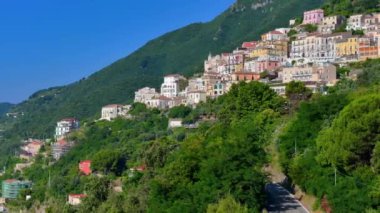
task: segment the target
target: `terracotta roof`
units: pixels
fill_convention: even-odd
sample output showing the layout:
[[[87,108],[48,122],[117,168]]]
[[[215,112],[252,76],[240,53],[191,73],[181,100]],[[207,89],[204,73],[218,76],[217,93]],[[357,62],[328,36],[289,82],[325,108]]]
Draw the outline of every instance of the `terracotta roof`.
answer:
[[[283,33],[275,30],[268,33],[280,35],[285,35]]]
[[[84,194],[83,194],[70,194],[69,197],[76,198],[84,198],[88,196]]]
[[[89,160],[83,160],[85,161],[81,161],[80,164],[85,163],[91,163],[93,161]]]
[[[75,118],[65,118],[60,121],[63,121],[74,122],[78,120]]]
[[[13,183],[18,181],[15,179],[9,179],[4,181],[7,183]]]
[[[62,139],[60,140],[59,140],[55,143],[58,145],[63,146],[68,144],[68,142],[66,140]]]
[[[43,145],[43,142],[39,141],[33,141],[27,144],[39,146],[37,145]]]

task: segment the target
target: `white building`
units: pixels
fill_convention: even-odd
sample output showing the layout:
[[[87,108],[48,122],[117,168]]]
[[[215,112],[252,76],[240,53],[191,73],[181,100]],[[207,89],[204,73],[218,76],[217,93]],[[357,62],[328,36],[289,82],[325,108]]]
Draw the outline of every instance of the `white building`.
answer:
[[[65,136],[67,134],[77,129],[79,129],[79,125],[80,125],[78,120],[74,118],[67,118],[57,122],[55,137],[56,135],[56,138],[61,138]]]
[[[205,91],[206,89],[205,82],[203,78],[191,78],[190,80],[189,78],[188,87],[186,89],[187,92],[192,91]]]
[[[161,86],[161,95],[162,95],[169,98],[177,97],[180,92],[180,85],[179,83],[181,79],[185,79],[183,76],[174,74],[176,75],[169,75],[164,77],[164,82]]]
[[[146,101],[152,99],[154,97],[159,95],[154,88],[145,87],[135,92],[135,98],[134,102],[142,103],[146,103]]]
[[[292,45],[290,53],[290,59],[302,64],[302,62],[307,63],[311,62],[314,63],[318,63],[335,62],[338,57],[336,50],[336,45],[337,41],[346,38],[351,37],[353,33],[347,32],[343,33],[339,33],[322,35],[318,33],[312,33],[305,37],[301,37],[296,40],[292,42]]]
[[[111,104],[113,105],[108,105],[103,107],[101,113],[101,120],[106,120],[110,121],[117,118],[118,117],[122,117],[127,116],[128,113],[131,108],[130,104],[125,106],[117,104]]]
[[[347,23],[346,30],[350,31],[351,30],[362,30],[363,28],[364,21],[363,19],[363,15],[361,14],[357,14],[359,15],[353,15],[348,18]]]
[[[148,108],[153,108],[164,109],[168,109],[169,107],[169,103],[171,100],[172,99],[165,96],[156,96],[151,99],[146,101],[145,105],[146,104]]]
[[[169,128],[178,128],[183,126],[182,119],[169,119]]]
[[[207,95],[205,91],[189,91],[187,94],[187,105],[189,105],[193,106],[198,104],[202,102],[206,102],[207,100]]]
[[[68,204],[75,206],[79,205],[81,204],[83,199],[87,197],[87,195],[83,194],[70,194],[68,197]]]

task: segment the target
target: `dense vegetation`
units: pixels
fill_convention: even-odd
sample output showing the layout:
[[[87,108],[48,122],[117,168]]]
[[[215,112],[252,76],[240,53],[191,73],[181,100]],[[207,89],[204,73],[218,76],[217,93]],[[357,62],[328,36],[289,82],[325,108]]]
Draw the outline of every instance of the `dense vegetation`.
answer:
[[[6,103],[0,103],[0,117],[4,116],[11,108],[13,105],[14,104]]]
[[[33,199],[26,202],[16,201],[12,203],[14,207],[30,207],[45,202],[50,212],[69,212],[73,211],[86,212],[188,212],[213,212],[231,205],[243,211],[259,212],[265,203],[265,194],[264,190],[267,178],[262,169],[268,158],[264,150],[267,145],[277,119],[284,111],[284,99],[280,97],[266,85],[256,82],[234,85],[229,93],[216,101],[211,101],[193,110],[186,116],[205,117],[217,117],[217,122],[203,122],[198,129],[192,130],[179,129],[169,130],[166,115],[157,110],[147,110],[144,105],[136,104],[132,112],[134,118],[130,120],[119,119],[112,122],[88,123],[78,132],[70,137],[78,142],[76,147],[63,158],[49,167],[49,163],[54,161],[50,158],[38,157],[33,167],[25,171],[24,177],[34,182],[32,193]],[[64,204],[68,194],[85,192],[89,195],[78,209],[70,207]],[[78,161],[92,159],[94,171],[98,174],[88,177],[80,175],[78,168]],[[124,188],[122,193],[115,192],[109,187],[118,182]],[[128,169],[142,165],[147,169],[143,172],[133,172]],[[181,111],[189,111],[185,108],[175,108],[166,114],[172,115]],[[45,149],[49,152],[49,146]]]
[[[347,17],[354,14],[365,13],[377,12],[380,11],[380,9],[378,6],[380,2],[379,0],[326,0],[325,4],[324,4],[323,8],[325,11],[326,15],[342,15]]]
[[[335,212],[363,212],[367,210],[380,208],[379,185],[380,176],[379,169],[380,157],[379,153],[380,119],[380,89],[379,60],[374,60],[361,64],[352,65],[357,68],[361,66],[364,70],[356,83],[344,78],[336,87],[331,89],[329,95],[321,97],[315,97],[310,101],[302,103],[295,117],[289,124],[278,141],[281,153],[281,162],[286,172],[303,190],[320,198],[326,198]],[[335,184],[335,171],[337,179]]]
[[[51,88],[37,92],[26,101],[16,106],[14,111],[25,112],[25,116],[12,128],[12,134],[23,135],[27,132],[31,136],[39,138],[48,133],[52,135],[55,122],[64,117],[76,117],[82,120],[90,118],[98,113],[103,105],[114,103],[126,103],[131,101],[135,90],[145,86],[158,87],[162,80],[164,74],[175,73],[187,75],[203,71],[203,61],[210,52],[215,54],[231,50],[241,45],[242,42],[257,39],[263,33],[278,27],[288,26],[288,20],[296,16],[300,16],[304,10],[315,8],[322,4],[322,0],[273,0],[271,4],[264,7],[254,7],[256,3],[263,2],[262,0],[239,0],[230,8],[210,22],[192,24],[181,29],[166,34],[149,42],[131,55],[116,62],[89,77],[67,86]],[[8,147],[1,147],[0,156],[5,156]]]

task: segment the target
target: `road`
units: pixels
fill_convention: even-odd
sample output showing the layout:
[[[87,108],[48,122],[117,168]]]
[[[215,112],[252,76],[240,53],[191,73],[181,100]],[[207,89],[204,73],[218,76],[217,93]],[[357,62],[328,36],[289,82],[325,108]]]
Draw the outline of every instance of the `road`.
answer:
[[[266,190],[268,198],[267,209],[269,213],[309,213],[302,205],[298,200],[297,200],[285,189],[280,185],[275,183],[271,183],[266,186]]]

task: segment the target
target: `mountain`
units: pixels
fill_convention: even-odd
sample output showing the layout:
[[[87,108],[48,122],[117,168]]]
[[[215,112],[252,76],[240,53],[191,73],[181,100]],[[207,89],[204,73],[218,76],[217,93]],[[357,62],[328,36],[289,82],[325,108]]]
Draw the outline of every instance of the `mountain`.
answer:
[[[103,105],[111,103],[126,103],[131,102],[137,89],[146,86],[158,88],[165,74],[177,73],[189,76],[195,73],[203,71],[203,61],[210,52],[215,54],[231,50],[241,45],[243,41],[258,39],[261,34],[277,27],[288,27],[288,20],[301,15],[304,10],[320,7],[323,0],[238,0],[235,4],[213,20],[207,23],[196,23],[166,34],[151,41],[130,55],[117,61],[87,78],[66,86],[52,88],[40,91],[34,94],[27,100],[15,107],[15,111],[24,112],[25,116],[15,127],[15,132],[22,133],[28,130],[33,135],[37,136],[48,133],[52,133],[54,124],[57,120],[67,116],[74,117],[81,119],[92,116],[100,110]]]
[[[13,106],[15,106],[13,104],[9,103],[0,103],[0,117],[1,117],[7,113],[11,108]]]

